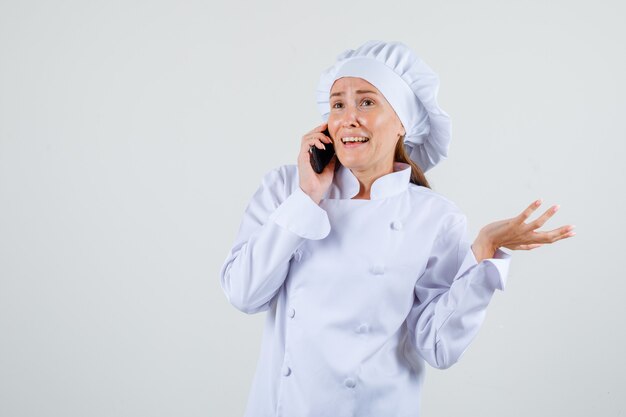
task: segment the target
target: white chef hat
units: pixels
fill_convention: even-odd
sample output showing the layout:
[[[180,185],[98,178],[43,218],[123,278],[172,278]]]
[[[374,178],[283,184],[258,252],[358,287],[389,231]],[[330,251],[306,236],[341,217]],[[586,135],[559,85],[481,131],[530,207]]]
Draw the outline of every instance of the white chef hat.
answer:
[[[381,92],[396,112],[406,131],[404,142],[405,148],[410,157],[423,171],[427,171],[447,156],[448,147],[450,142],[450,117],[437,105],[437,96],[439,81],[437,74],[429,67],[405,45],[399,42],[369,41],[354,50],[347,50],[338,55],[336,63],[322,73],[317,89],[317,105],[324,121],[328,120],[330,109],[329,97],[332,86],[336,80],[342,77],[359,77],[369,82]]]

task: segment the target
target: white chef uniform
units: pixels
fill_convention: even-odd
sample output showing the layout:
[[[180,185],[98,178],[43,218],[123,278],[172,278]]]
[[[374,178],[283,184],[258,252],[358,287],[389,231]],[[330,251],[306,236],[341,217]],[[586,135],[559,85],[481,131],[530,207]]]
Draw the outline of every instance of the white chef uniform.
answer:
[[[319,206],[300,189],[297,165],[285,165],[267,173],[246,209],[236,240],[221,270],[221,285],[229,301],[245,313],[267,312],[261,351],[247,406],[246,417],[415,417],[419,415],[420,395],[425,361],[436,368],[447,368],[456,362],[476,335],[485,315],[485,310],[495,290],[503,289],[511,257],[499,249],[493,258],[477,263],[466,235],[466,218],[453,203],[430,189],[410,183],[411,170],[408,164],[395,162],[394,172],[378,178],[372,185],[370,200],[350,199],[359,192],[359,182],[349,169],[339,165],[329,189]]]

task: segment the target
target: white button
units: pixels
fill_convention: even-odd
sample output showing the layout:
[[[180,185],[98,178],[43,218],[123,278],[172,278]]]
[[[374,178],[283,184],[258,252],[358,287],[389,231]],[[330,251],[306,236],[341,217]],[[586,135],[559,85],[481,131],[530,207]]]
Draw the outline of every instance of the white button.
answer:
[[[397,220],[396,220],[391,223],[391,228],[394,230],[401,230],[403,226],[401,221]]]
[[[361,334],[370,332],[369,331],[369,325],[365,324],[361,324],[356,330],[356,332]]]
[[[289,366],[285,365],[284,364],[282,371],[282,375],[285,376],[289,376],[291,374],[291,370]]]
[[[385,269],[384,265],[374,265],[370,268],[370,272],[375,275],[380,275],[384,274],[385,270]]]
[[[291,319],[292,318],[295,316],[295,310],[294,308],[290,308],[288,311],[288,315]]]
[[[354,388],[356,385],[356,381],[352,378],[348,378],[344,381],[344,385],[349,388]]]

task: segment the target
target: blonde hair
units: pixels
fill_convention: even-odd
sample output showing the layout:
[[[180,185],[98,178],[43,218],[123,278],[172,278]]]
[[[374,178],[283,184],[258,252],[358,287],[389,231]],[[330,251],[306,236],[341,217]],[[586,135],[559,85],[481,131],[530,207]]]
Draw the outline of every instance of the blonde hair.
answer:
[[[411,167],[411,177],[410,182],[420,186],[431,188],[427,180],[423,171],[415,162],[411,160],[405,149],[404,144],[404,136],[400,136],[400,137],[396,145],[394,159],[397,162],[401,162],[409,164]]]

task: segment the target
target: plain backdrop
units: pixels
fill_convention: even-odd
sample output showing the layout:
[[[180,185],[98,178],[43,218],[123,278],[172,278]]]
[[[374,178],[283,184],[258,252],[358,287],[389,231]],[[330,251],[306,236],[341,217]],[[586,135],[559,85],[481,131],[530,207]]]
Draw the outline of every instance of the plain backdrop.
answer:
[[[626,339],[622,235],[625,228],[625,135],[623,124],[626,102],[625,5],[620,1],[417,1],[219,2],[178,0],[124,1],[1,1],[0,6],[0,416],[33,416],[242,416],[256,364],[264,316],[240,313],[228,303],[219,285],[219,271],[234,240],[244,208],[266,172],[282,164],[295,164],[301,136],[320,123],[314,93],[319,75],[343,51],[371,39],[404,41],[441,76],[439,103],[453,118],[453,136],[449,158],[427,174],[435,190],[454,201],[467,214],[473,234],[488,222],[516,215],[537,197],[562,208],[544,229],[575,223],[576,237],[532,252],[515,252],[506,291],[496,293],[480,333],[459,363],[445,371],[428,369],[423,395],[423,416],[626,416]]]

